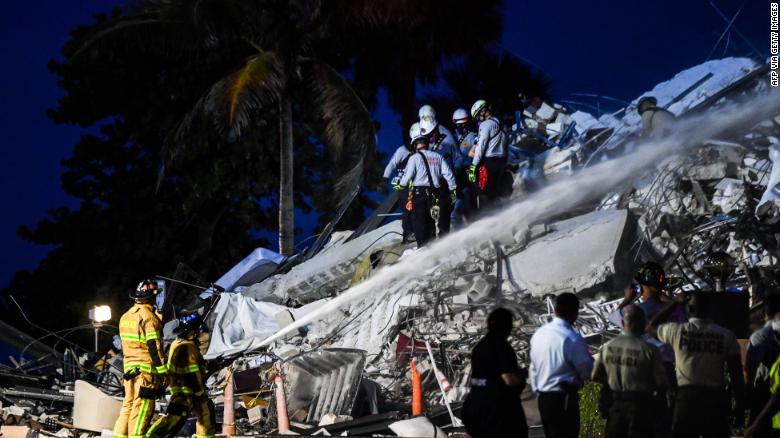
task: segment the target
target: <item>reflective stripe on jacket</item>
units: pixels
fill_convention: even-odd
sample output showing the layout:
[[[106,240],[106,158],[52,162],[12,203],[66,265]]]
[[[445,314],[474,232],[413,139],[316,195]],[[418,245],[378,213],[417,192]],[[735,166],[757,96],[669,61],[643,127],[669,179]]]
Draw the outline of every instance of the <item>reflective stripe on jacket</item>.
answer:
[[[204,386],[206,366],[203,358],[194,342],[186,339],[177,339],[171,344],[167,365],[169,372],[169,392],[172,394],[180,393],[186,395],[199,396],[205,393]]]
[[[120,318],[119,329],[124,357],[123,367],[125,373],[137,370],[148,373],[157,374],[165,374],[167,370],[164,359],[162,344],[162,324],[151,304],[141,304],[137,303]],[[150,352],[150,344],[153,345]]]

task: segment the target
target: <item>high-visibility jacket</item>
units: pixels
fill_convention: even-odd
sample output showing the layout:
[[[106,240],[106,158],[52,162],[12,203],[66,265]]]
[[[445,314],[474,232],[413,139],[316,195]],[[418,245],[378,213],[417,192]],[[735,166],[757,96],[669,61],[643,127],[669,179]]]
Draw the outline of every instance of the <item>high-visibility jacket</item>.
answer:
[[[176,339],[170,346],[168,362],[167,361],[169,384],[168,390],[172,394],[178,393],[190,396],[202,396],[205,392],[204,384],[206,369],[205,362],[198,348],[193,341],[184,339]]]
[[[164,359],[164,354],[162,344],[162,324],[152,305],[136,303],[120,318],[119,329],[124,357],[123,366],[125,372],[139,371],[154,374],[165,374],[167,370]]]
[[[776,393],[780,388],[780,358],[779,356],[772,366],[770,370],[770,390],[772,394]],[[780,429],[780,412],[773,414],[772,421],[772,429],[776,430]]]

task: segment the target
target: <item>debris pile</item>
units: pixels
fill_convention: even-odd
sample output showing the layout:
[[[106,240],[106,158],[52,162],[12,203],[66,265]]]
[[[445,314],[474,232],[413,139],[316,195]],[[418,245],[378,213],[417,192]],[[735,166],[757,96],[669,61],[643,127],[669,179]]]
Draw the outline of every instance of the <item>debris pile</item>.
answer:
[[[780,171],[772,165],[780,156],[780,113],[758,123],[740,125],[718,138],[695,142],[634,174],[632,180],[597,199],[587,199],[527,222],[521,216],[476,245],[461,245],[400,279],[384,279],[378,287],[347,301],[339,299],[417,254],[403,239],[399,220],[383,224],[381,209],[355,232],[337,232],[314,244],[314,250],[286,259],[265,250],[255,251],[216,283],[228,292],[211,289],[199,296],[216,302],[206,321],[211,329],[206,357],[231,364],[209,380],[210,394],[218,407],[235,406],[236,434],[247,435],[287,431],[304,435],[406,435],[423,436],[462,431],[458,413],[469,388],[471,349],[484,334],[487,312],[499,305],[512,310],[517,321],[511,341],[521,363],[527,362],[529,336],[551,317],[551,296],[570,291],[583,297],[578,327],[594,349],[619,332],[608,317],[640,262],[659,260],[672,276],[674,289],[727,290],[759,302],[767,289],[776,287],[780,209]],[[603,161],[638,150],[647,137],[632,105],[616,113],[597,116],[562,105],[543,103],[518,113],[512,135],[510,162],[515,182],[511,200],[522,200],[538,189]],[[764,66],[747,59],[729,58],[692,67],[646,93],[681,120],[768,93]],[[58,403],[65,405],[56,420],[73,426],[66,433],[77,434],[100,426],[75,425],[78,412],[68,407],[89,389],[71,380],[55,393],[40,393],[50,408],[42,409],[34,397],[15,397],[18,386],[1,385],[4,421],[48,421]],[[717,285],[708,274],[704,254],[722,252],[734,260],[735,272]],[[93,379],[104,393],[118,395],[117,388]],[[47,379],[24,371],[13,371],[26,379]]]

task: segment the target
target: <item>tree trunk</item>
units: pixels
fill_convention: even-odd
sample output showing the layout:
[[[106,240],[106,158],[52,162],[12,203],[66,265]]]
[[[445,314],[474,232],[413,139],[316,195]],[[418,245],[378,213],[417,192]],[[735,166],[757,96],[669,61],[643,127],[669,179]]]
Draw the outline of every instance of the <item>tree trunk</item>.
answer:
[[[285,94],[282,98],[280,104],[280,192],[279,201],[279,249],[281,254],[286,256],[294,254],[294,224],[293,175],[293,145],[292,122],[292,105],[289,95]]]

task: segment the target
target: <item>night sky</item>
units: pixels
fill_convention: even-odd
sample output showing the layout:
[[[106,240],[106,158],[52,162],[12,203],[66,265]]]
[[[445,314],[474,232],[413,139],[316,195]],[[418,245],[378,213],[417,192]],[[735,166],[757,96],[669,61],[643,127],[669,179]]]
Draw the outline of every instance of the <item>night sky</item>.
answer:
[[[681,70],[705,61],[727,25],[707,0],[656,0],[523,2],[507,0],[502,47],[542,70],[554,80],[553,95],[558,99],[569,99],[613,109],[615,104],[571,95],[577,93],[594,93],[628,101]],[[46,109],[54,106],[61,93],[56,85],[56,78],[46,67],[48,60],[57,57],[71,30],[80,24],[93,22],[93,13],[108,11],[118,0],[46,0],[37,2],[13,2],[7,3],[0,28],[0,51],[5,59],[1,74],[3,108],[0,119],[3,142],[0,152],[0,176],[3,204],[0,226],[0,286],[4,288],[16,270],[34,267],[49,249],[27,244],[15,235],[19,224],[33,225],[45,215],[47,209],[76,204],[60,190],[61,160],[68,157],[82,130],[77,127],[56,125],[46,118]],[[733,24],[765,58],[768,54],[769,2],[764,0],[714,0],[714,4],[730,19],[742,8]],[[392,151],[402,138],[396,116],[381,104],[375,114],[384,127],[379,134],[380,150]],[[729,56],[757,56],[748,44],[732,30],[723,37],[711,58]]]

